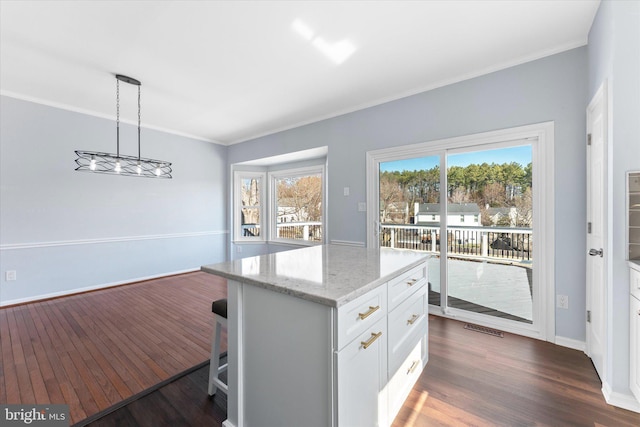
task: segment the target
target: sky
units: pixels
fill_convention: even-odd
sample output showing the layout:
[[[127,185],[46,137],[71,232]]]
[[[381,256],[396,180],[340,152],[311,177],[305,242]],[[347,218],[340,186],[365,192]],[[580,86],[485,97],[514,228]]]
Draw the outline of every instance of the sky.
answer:
[[[489,164],[494,163],[499,164],[515,162],[524,167],[532,161],[532,150],[530,145],[511,147],[507,148],[472,152],[448,155],[448,166],[458,166],[465,167],[472,163],[479,164],[485,163]],[[380,163],[380,168],[381,172],[406,170],[410,171],[419,170],[428,170],[439,164],[439,156],[428,156],[430,157],[414,158],[389,162]]]

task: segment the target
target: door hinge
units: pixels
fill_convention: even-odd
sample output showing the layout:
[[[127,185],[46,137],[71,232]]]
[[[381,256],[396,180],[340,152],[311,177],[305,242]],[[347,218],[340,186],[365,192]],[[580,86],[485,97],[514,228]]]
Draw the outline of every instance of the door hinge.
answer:
[[[591,146],[592,138],[592,134],[588,134],[587,137],[587,145],[590,146]]]
[[[587,310],[587,322],[590,323],[591,323],[591,311],[589,310]]]
[[[592,223],[590,222],[588,222],[587,230],[588,234],[591,234],[592,232]]]

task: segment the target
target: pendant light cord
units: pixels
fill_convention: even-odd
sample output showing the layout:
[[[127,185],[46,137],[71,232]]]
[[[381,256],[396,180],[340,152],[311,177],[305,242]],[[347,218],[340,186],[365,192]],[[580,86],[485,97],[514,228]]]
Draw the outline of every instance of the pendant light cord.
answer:
[[[141,121],[141,85],[138,85],[138,160],[140,160],[141,156],[141,145],[140,141]]]
[[[117,88],[116,93],[117,91],[117,100],[116,107],[117,117],[116,121],[117,127],[117,150],[116,157],[119,158],[119,135],[120,121],[119,117],[120,113],[119,96],[119,79],[116,79],[117,84]]]

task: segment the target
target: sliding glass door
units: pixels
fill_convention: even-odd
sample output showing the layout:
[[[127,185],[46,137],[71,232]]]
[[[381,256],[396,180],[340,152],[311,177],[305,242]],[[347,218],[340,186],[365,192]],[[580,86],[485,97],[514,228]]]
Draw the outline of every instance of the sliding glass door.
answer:
[[[388,150],[368,155],[369,177],[375,177],[368,190],[374,189],[378,215],[369,217],[376,225],[373,243],[381,247],[422,251],[431,255],[429,263],[429,302],[433,313],[454,316],[532,336],[546,337],[549,331],[547,323],[553,315],[548,303],[553,289],[551,280],[541,281],[541,277],[552,278],[552,270],[541,270],[541,266],[553,264],[550,259],[534,249],[534,241],[549,240],[550,230],[538,236],[536,224],[545,224],[543,207],[553,194],[536,194],[546,180],[537,172],[546,169],[535,164],[535,160],[549,154],[539,146],[544,134],[537,132],[534,137],[512,138],[497,137],[489,143],[486,138],[467,138],[464,143],[420,145],[396,151]]]
[[[447,155],[447,211],[446,220],[447,240],[447,306],[449,307],[526,323],[533,323],[533,259],[532,157],[530,144],[519,146],[461,152]]]
[[[379,170],[380,246],[423,251],[432,254],[429,270],[429,304],[439,306],[441,297],[439,260],[440,256],[440,171],[441,155],[424,156],[379,163]]]

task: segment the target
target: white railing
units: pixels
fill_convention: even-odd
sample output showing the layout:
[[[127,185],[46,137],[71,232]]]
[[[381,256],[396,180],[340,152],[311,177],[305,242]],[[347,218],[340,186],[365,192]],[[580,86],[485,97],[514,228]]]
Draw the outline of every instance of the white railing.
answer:
[[[525,261],[532,260],[533,241],[532,230],[527,228],[485,227],[469,227],[457,226],[455,227],[448,227],[446,244],[448,255],[455,255],[487,257]],[[440,227],[434,226],[423,226],[408,224],[381,224],[380,245],[384,247],[399,248],[421,250],[436,253],[440,253]]]
[[[284,239],[314,241],[322,241],[322,222],[289,222],[285,223],[277,223],[277,238]]]

